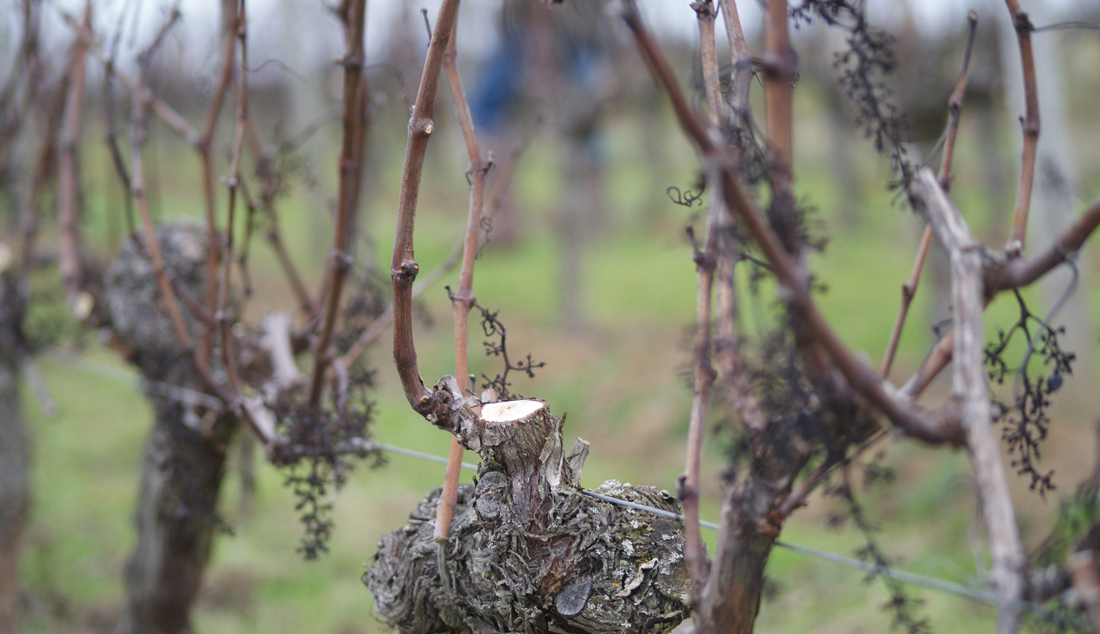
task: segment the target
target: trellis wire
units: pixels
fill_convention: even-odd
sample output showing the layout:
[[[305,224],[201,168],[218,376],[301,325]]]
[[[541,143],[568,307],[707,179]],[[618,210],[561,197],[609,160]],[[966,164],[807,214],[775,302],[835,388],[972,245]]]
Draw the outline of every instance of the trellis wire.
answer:
[[[219,411],[224,408],[224,402],[213,396],[186,388],[158,381],[143,378],[133,373],[79,354],[54,346],[46,348],[46,357],[60,364],[91,374],[141,388],[143,387],[159,395],[190,405],[201,405],[209,409]]]
[[[447,458],[391,445],[372,441],[371,443],[374,447],[384,451],[387,451],[429,461],[437,462],[443,464],[448,464]],[[462,468],[476,471],[479,466],[469,463],[464,462],[460,464]]]
[[[837,554],[779,541],[775,541],[775,546],[797,553],[877,576],[950,594],[995,607],[998,601],[995,593],[965,586],[957,583],[866,563],[860,560]],[[222,409],[224,404],[220,400],[208,395],[169,384],[145,380],[132,373],[60,348],[50,348],[47,358],[65,366],[90,374],[139,387],[143,385],[164,396],[190,404],[199,404],[214,409]],[[682,521],[682,514],[623,500],[584,489],[583,494],[612,504]],[[443,464],[448,463],[446,458],[389,444],[372,441],[372,446],[380,450]],[[713,530],[719,530],[719,524],[707,521],[700,521],[700,526]],[[479,466],[465,462],[460,465],[465,469],[476,471]],[[1040,608],[1029,603],[1027,607],[1035,611]]]

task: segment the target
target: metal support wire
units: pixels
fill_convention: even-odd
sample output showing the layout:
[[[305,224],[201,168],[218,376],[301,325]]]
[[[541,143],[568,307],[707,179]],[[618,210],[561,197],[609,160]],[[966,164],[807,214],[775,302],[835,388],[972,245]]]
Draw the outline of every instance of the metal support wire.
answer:
[[[870,564],[853,558],[783,542],[775,541],[775,546],[797,553],[877,576],[888,578],[901,582],[947,593],[988,605],[997,605],[997,595],[993,592],[969,587],[948,581]],[[132,373],[59,348],[51,348],[48,357],[59,363],[90,374],[140,387],[144,385],[165,396],[189,403],[195,403],[218,409],[222,407],[221,401],[211,396],[176,386],[156,382],[144,381]],[[582,490],[583,494],[605,502],[682,521],[681,514],[608,496],[589,490]],[[419,459],[446,464],[447,458],[387,444],[374,442],[374,448]],[[720,525],[707,521],[700,521],[700,526],[717,531]],[[462,468],[476,471],[479,466],[463,462]],[[1036,606],[1029,604],[1029,608],[1035,610]]]
[[[448,463],[447,458],[437,456],[388,444],[375,442],[374,441],[373,446],[381,450],[444,464]],[[476,471],[479,466],[469,463],[464,462],[460,464],[462,468]]]
[[[216,397],[190,389],[158,381],[143,378],[134,373],[55,346],[51,346],[46,349],[45,356],[49,359],[63,365],[91,374],[131,385],[138,388],[144,388],[163,397],[173,399],[188,405],[200,405],[210,409],[219,411],[224,409],[224,403]]]

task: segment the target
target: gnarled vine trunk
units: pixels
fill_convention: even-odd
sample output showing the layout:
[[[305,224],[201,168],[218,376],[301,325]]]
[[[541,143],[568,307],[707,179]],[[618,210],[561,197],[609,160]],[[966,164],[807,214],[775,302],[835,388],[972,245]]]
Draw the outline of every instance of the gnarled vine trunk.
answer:
[[[528,400],[480,405],[468,397],[464,405],[477,417],[454,432],[466,447],[478,451],[483,461],[476,484],[461,487],[449,539],[438,545],[433,539],[437,488],[412,511],[408,525],[384,536],[364,580],[374,596],[377,610],[403,632],[422,634],[438,632],[668,632],[687,616],[688,571],[683,559],[683,540],[680,521],[618,506],[587,496],[579,489],[579,476],[588,445],[580,440],[567,458],[562,451],[561,420],[551,416],[545,402]],[[596,491],[605,495],[677,512],[677,503],[667,492],[610,481]]]
[[[198,404],[197,393],[205,387],[188,351],[181,350],[170,319],[160,304],[160,293],[144,248],[129,242],[109,268],[106,297],[115,335],[147,382],[145,391],[155,410],[155,423],[143,457],[135,522],[139,536],[124,573],[129,603],[122,630],[129,634],[172,634],[190,632],[189,611],[196,598],[218,524],[217,501],[225,466],[227,444],[237,425],[233,416]],[[195,297],[203,297],[206,238],[200,226],[168,225],[158,228],[158,238],[168,271]],[[195,336],[201,326],[193,319],[187,323]]]

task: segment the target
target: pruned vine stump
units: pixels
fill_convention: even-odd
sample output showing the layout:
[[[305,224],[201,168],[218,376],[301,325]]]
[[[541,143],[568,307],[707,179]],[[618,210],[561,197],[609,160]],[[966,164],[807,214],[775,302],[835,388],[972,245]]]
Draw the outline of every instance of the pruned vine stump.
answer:
[[[437,544],[433,539],[436,503],[442,489],[436,489],[417,505],[405,526],[384,536],[364,579],[374,596],[376,609],[402,632],[422,634],[449,632],[496,633],[501,632],[560,633],[668,632],[686,618],[689,576],[683,557],[681,521],[607,503],[584,494],[578,484],[588,445],[579,438],[570,456],[563,455],[561,427],[564,419],[553,417],[544,401],[526,400],[481,404],[468,395],[457,405],[469,415],[456,417],[462,423],[446,425],[467,448],[477,451],[483,460],[474,485],[462,485],[448,541]],[[677,501],[665,491],[609,481],[596,491],[610,496],[671,511],[678,511]],[[436,386],[446,390],[449,376]]]

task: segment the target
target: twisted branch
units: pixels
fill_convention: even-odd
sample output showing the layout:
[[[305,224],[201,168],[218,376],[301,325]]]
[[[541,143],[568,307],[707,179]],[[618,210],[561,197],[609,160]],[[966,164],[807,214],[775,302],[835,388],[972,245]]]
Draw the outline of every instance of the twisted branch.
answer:
[[[447,43],[457,14],[458,0],[445,0],[440,8],[432,35],[408,129],[408,137],[400,189],[391,272],[394,295],[394,360],[407,399],[414,410],[426,416],[431,413],[433,392],[425,386],[418,370],[412,327],[412,287],[419,269],[413,254],[413,240],[416,208],[426,148],[434,127],[432,117],[439,76]]]
[[[738,179],[736,167],[709,138],[678,85],[663,54],[650,37],[632,3],[628,2],[623,17],[634,36],[640,50],[656,81],[668,94],[678,120],[685,133],[703,155],[704,162],[715,162],[721,178],[722,193],[728,206],[737,214],[773,269],[791,310],[804,320],[812,336],[823,348],[851,387],[860,393],[909,436],[931,443],[948,443],[957,445],[963,442],[962,430],[952,418],[941,413],[922,411],[907,399],[901,398],[894,387],[848,349],[827,323],[810,297],[805,276],[798,273],[795,264],[758,208],[747,196]]]

